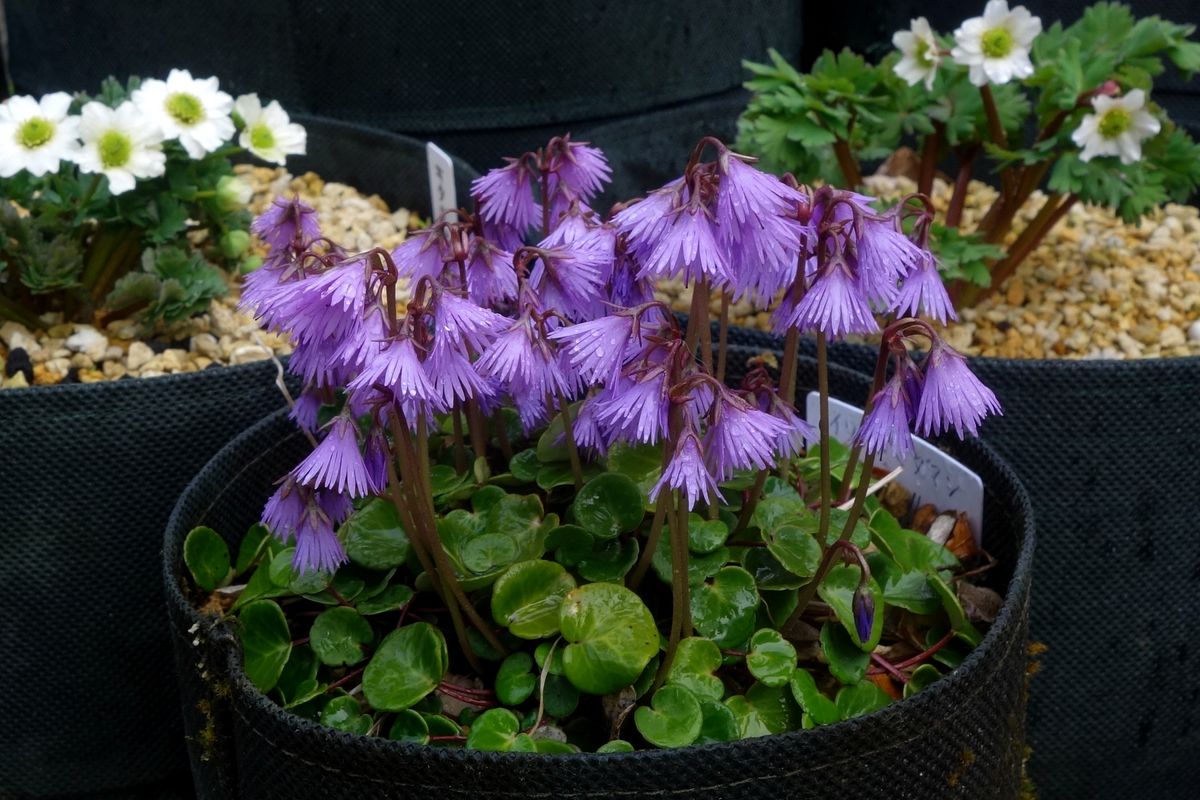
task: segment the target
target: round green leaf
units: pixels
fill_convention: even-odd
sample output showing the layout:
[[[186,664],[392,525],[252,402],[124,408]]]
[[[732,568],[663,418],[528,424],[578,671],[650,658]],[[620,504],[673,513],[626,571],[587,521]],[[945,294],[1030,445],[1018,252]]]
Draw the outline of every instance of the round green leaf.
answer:
[[[206,592],[211,592],[227,583],[232,577],[231,559],[228,547],[223,539],[211,528],[201,526],[191,530],[185,538],[183,550],[184,561],[196,584]]]
[[[517,739],[520,734],[520,721],[511,710],[500,708],[493,708],[482,713],[473,723],[467,737],[466,747],[470,749],[497,752],[521,751],[530,752],[517,745]]]
[[[534,652],[535,661],[539,672],[545,668],[551,674],[560,676],[565,675],[562,665],[562,648],[555,648],[552,642],[542,642],[537,645]],[[548,658],[550,663],[548,668],[545,666]]]
[[[279,605],[272,600],[258,600],[244,606],[239,614],[244,655],[244,668],[248,677],[262,692],[267,692],[275,686],[290,655],[292,647],[291,638],[286,619]]]
[[[537,687],[538,677],[532,674],[533,659],[527,652],[517,652],[510,655],[502,662],[495,679],[495,691],[497,699],[504,705],[509,706],[519,705],[531,696]]]
[[[632,744],[627,741],[619,739],[609,741],[597,748],[596,753],[623,753],[634,752],[634,748]]]
[[[795,590],[804,585],[809,579],[800,577],[785,568],[777,558],[766,547],[750,547],[745,549],[742,559],[742,566],[753,575],[756,585],[763,591]]]
[[[491,602],[492,615],[497,623],[506,627],[514,635],[524,639],[542,639],[556,634],[559,629],[559,614],[563,599],[576,585],[574,578],[558,563],[542,560],[520,562],[510,567],[494,584]]]
[[[543,697],[546,715],[557,718],[564,718],[576,711],[580,698],[580,692],[565,676],[548,674]]]
[[[352,697],[344,695],[331,698],[321,711],[320,720],[322,724],[349,733],[364,735],[369,731],[373,723],[372,716],[362,714],[358,701]]]
[[[371,626],[354,608],[338,606],[322,612],[315,620],[310,631],[310,645],[322,663],[329,666],[356,665],[364,657],[363,646],[372,640],[373,634]]]
[[[460,553],[465,567],[472,572],[478,574],[485,574],[510,564],[518,555],[517,545],[510,537],[499,534],[485,534],[465,542]]]
[[[379,711],[399,711],[409,708],[435,689],[445,675],[448,665],[448,656],[446,642],[441,632],[428,623],[418,622],[403,627],[388,634],[382,641],[378,649],[367,665],[363,675],[363,693],[370,705]]]
[[[690,637],[680,641],[666,679],[667,683],[683,686],[691,691],[699,699],[710,698],[718,701],[723,698],[725,690],[724,684],[720,678],[713,674],[722,665],[722,655],[718,646],[713,641],[700,637]]]
[[[276,554],[269,564],[268,571],[270,579],[276,586],[286,587],[289,592],[296,594],[307,594],[320,592],[327,587],[330,581],[330,575],[322,571],[317,571],[301,574],[296,572],[292,565],[296,548],[289,547]],[[334,602],[331,596],[330,603]]]
[[[771,734],[777,734],[796,728],[799,720],[798,709],[788,693],[784,689],[769,687],[756,682],[745,694],[732,697],[726,700],[725,704],[736,718],[740,737],[744,739]]]
[[[861,573],[860,567],[856,565],[839,564],[831,568],[818,588],[818,595],[833,609],[839,620],[856,645],[869,654],[878,644],[882,634],[884,602],[882,591],[872,578],[867,585],[874,599],[874,611],[871,635],[867,641],[859,640],[852,609],[853,595],[859,584]]]
[[[286,706],[292,705],[304,695],[309,694],[316,685],[316,679],[320,663],[309,645],[294,646],[276,684],[275,688],[280,694]]]
[[[234,566],[235,574],[240,575],[248,570],[261,554],[267,551],[270,544],[274,541],[268,529],[261,524],[257,523],[249,528],[239,544],[237,557]]]
[[[415,592],[407,586],[400,584],[393,584],[367,599],[358,601],[356,607],[360,614],[369,616],[399,609],[411,601]]]
[[[754,633],[750,641],[750,650],[746,658],[747,666],[751,674],[766,686],[779,687],[787,685],[796,666],[797,655],[794,646],[774,629],[764,628]]]
[[[651,613],[636,594],[623,586],[609,583],[595,583],[575,589],[566,596],[560,610],[560,626],[563,637],[569,642],[563,653],[563,665],[567,677],[573,685],[582,691],[594,694],[608,694],[633,683],[659,649],[659,636]]]
[[[908,682],[904,684],[903,695],[906,698],[926,688],[941,678],[941,673],[932,664],[922,664],[913,671]]]
[[[690,513],[689,518],[688,531],[689,551],[704,554],[713,552],[724,545],[730,533],[730,529],[726,523],[720,520],[708,520],[695,513]]]
[[[737,719],[729,707],[718,701],[707,699],[700,699],[700,706],[702,714],[702,723],[700,733],[694,743],[699,744],[733,741],[739,739],[739,731]]]
[[[423,745],[428,743],[430,733],[428,724],[423,716],[418,712],[408,709],[397,713],[388,733],[388,738],[397,741],[409,742]]]
[[[563,754],[579,752],[578,748],[573,745],[566,742],[545,738],[533,738],[536,748],[536,752],[550,754]]]
[[[650,707],[643,706],[636,709],[634,716],[635,725],[644,738],[652,744],[662,748],[681,747],[691,744],[700,734],[703,718],[699,702],[691,692],[681,686],[667,685],[655,692]]]
[[[743,644],[754,632],[756,613],[760,598],[752,575],[741,567],[727,566],[720,569],[712,580],[694,587],[691,596],[691,611],[695,628],[705,637],[713,640],[720,647],[732,647]]]
[[[815,725],[831,724],[840,720],[841,716],[833,700],[820,692],[811,673],[805,669],[795,669],[793,673],[789,685],[793,696],[809,720]]]
[[[864,681],[848,686],[844,686],[837,694],[836,705],[842,719],[849,719],[867,714],[882,709],[892,702],[891,698],[886,692],[871,681]]]
[[[578,492],[573,507],[575,518],[581,526],[598,537],[609,539],[634,530],[641,524],[645,514],[645,499],[640,488],[630,477],[619,473],[609,472],[600,475],[589,482]]]
[[[852,684],[862,680],[870,661],[870,654],[862,650],[841,624],[827,622],[822,625],[820,633],[820,642],[831,672],[842,684]]]
[[[601,540],[595,542],[590,552],[577,563],[576,568],[579,574],[584,580],[592,582],[606,582],[619,583],[637,562],[640,550],[637,538],[631,537],[623,540]]]
[[[774,530],[771,534],[764,534],[768,549],[778,560],[783,567],[796,576],[807,578],[816,575],[822,558],[822,549],[811,531],[797,525],[783,525]]]
[[[514,455],[509,464],[509,472],[521,482],[532,482],[536,479],[537,473],[540,468],[541,464],[537,457],[536,450],[528,449]]]
[[[404,531],[395,508],[391,502],[378,498],[372,498],[360,509],[354,512],[342,525],[339,531],[344,542],[347,554],[352,562],[368,569],[385,570],[403,565],[409,557],[411,546],[407,535]]]

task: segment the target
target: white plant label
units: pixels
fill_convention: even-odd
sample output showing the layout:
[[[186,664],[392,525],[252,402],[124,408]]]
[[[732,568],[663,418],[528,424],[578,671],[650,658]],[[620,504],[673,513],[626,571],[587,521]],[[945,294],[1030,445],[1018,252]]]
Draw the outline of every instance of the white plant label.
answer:
[[[453,162],[448,154],[432,142],[427,142],[426,150],[432,214],[435,221],[445,212],[457,209],[456,189]],[[448,216],[448,221],[458,221],[455,213]]]
[[[961,463],[933,445],[918,437],[914,437],[914,454],[904,461],[885,456],[876,458],[876,465],[889,470],[899,467],[904,468],[895,481],[913,494],[915,505],[930,503],[940,511],[962,511],[966,513],[976,544],[981,545],[983,502],[983,484],[980,477]],[[863,415],[862,409],[830,397],[830,436],[847,444],[857,430]],[[806,400],[806,420],[815,427],[820,421],[819,394],[815,391],[808,394]]]

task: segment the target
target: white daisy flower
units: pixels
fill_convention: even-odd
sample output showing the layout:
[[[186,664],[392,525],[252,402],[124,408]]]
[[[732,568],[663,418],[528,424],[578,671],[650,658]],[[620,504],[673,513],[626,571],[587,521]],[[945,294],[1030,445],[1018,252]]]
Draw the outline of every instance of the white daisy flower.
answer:
[[[166,81],[153,79],[144,81],[132,96],[133,103],[163,132],[166,139],[178,139],[191,158],[198,159],[218,149],[234,135],[235,127],[230,115],[234,105],[231,96],[219,90],[218,78],[193,79],[189,71],[172,69]]]
[[[257,157],[276,164],[284,164],[288,155],[304,155],[306,151],[306,131],[300,124],[290,122],[290,118],[277,101],[271,101],[264,109],[257,95],[252,93],[238,97],[234,107],[244,122],[244,127],[239,137],[239,144]]]
[[[1072,135],[1073,142],[1082,149],[1079,157],[1086,162],[1097,156],[1119,156],[1122,164],[1133,164],[1142,158],[1141,142],[1159,133],[1161,126],[1160,121],[1145,109],[1146,100],[1145,93],[1137,88],[1120,97],[1101,95],[1093,97],[1092,103],[1095,113],[1086,115]]]
[[[162,132],[140,112],[133,102],[127,101],[113,109],[99,102],[89,102],[82,108],[80,129],[83,147],[77,159],[81,172],[105,175],[108,179],[110,192],[115,195],[132,190],[138,178],[155,178],[165,173],[165,156],[162,150]]]
[[[934,32],[924,16],[911,20],[910,30],[896,32],[892,38],[893,45],[902,52],[902,57],[893,68],[895,73],[912,86],[923,81],[927,90],[931,90],[941,61],[940,45]]]
[[[0,177],[10,177],[24,169],[34,176],[57,172],[61,161],[73,161],[78,150],[79,117],[67,115],[72,98],[67,93],[57,92],[43,96],[39,101],[30,96],[13,96],[0,105]]]
[[[989,0],[983,16],[966,20],[954,33],[956,45],[950,53],[956,62],[969,67],[969,79],[973,85],[982,86],[989,83],[1004,84],[1015,78],[1022,79],[1031,76],[1034,70],[1029,54],[1031,44],[1042,29],[1040,19],[1031,15],[1025,7],[1017,6],[1010,11],[1006,0]]]

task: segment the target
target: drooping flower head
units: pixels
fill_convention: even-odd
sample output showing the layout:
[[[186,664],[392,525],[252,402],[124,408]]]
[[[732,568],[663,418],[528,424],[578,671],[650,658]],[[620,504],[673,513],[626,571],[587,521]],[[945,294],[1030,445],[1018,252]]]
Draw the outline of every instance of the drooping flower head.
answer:
[[[488,222],[512,227],[522,233],[541,221],[542,210],[533,193],[533,177],[525,158],[507,158],[507,166],[494,169],[472,182],[472,194],[476,201],[479,214]]]
[[[276,197],[268,208],[251,223],[251,231],[273,250],[285,250],[291,247],[302,247],[309,242],[320,237],[321,233],[316,210],[295,197],[291,198]]]
[[[1098,156],[1118,156],[1122,164],[1132,164],[1142,159],[1142,142],[1156,135],[1162,129],[1159,120],[1145,108],[1146,102],[1145,93],[1140,89],[1135,89],[1118,98],[1099,93],[1091,99],[1094,113],[1086,115],[1072,135],[1072,141],[1081,148],[1080,159],[1086,162]]]
[[[706,465],[706,459],[698,436],[694,429],[688,429],[680,436],[672,457],[659,480],[652,489],[649,496],[653,502],[664,488],[681,491],[686,499],[689,510],[695,507],[697,501],[702,498],[709,504],[724,499],[719,490],[716,482]]]
[[[777,418],[756,408],[723,387],[715,387],[715,397],[709,417],[709,425],[703,442],[711,472],[721,480],[727,480],[738,469],[768,469],[773,466],[777,453],[776,444],[789,433],[784,423]]]
[[[853,439],[853,444],[861,447],[866,454],[887,455],[901,461],[913,454],[913,443],[910,429],[913,419],[913,403],[902,375],[898,374],[889,380],[873,399],[870,411],[865,415]]]
[[[917,429],[924,435],[936,434],[953,429],[961,439],[967,434],[977,435],[979,424],[986,415],[1002,413],[1000,405],[993,392],[972,373],[963,356],[939,338],[933,338],[929,354],[924,363],[924,377],[916,417]]]
[[[851,334],[869,334],[877,331],[878,327],[866,294],[848,259],[839,253],[832,257],[815,277],[807,291],[789,314],[776,316],[776,330],[782,333],[791,328],[804,332],[817,332],[832,340]],[[788,306],[780,305],[780,312],[785,311]]]
[[[605,399],[599,402],[596,412],[596,418],[610,433],[612,439],[650,444],[656,443],[666,435],[670,405],[667,369],[659,364],[635,372],[624,380],[614,382],[610,387]]]
[[[917,264],[904,276],[898,292],[889,310],[897,316],[910,315],[923,315],[935,320],[944,325],[949,320],[956,320],[957,316],[943,280],[938,270],[935,256],[931,252],[923,251]]]
[[[234,106],[233,97],[219,89],[218,78],[194,79],[188,70],[172,69],[166,81],[154,79],[146,80],[132,94],[131,99],[143,114],[157,125],[167,139],[178,139],[191,158],[198,159],[218,149],[232,138],[235,132],[235,126],[231,117]]]
[[[556,175],[559,181],[576,196],[586,201],[592,199],[611,179],[612,171],[605,156],[602,151],[586,142],[572,142],[569,135],[553,139],[547,147],[545,167]]]
[[[0,177],[8,178],[23,170],[35,176],[56,172],[63,161],[73,161],[77,155],[80,118],[68,115],[72,97],[62,91],[43,96],[39,101],[26,95],[13,96],[0,105]]]
[[[1032,76],[1034,69],[1029,54],[1032,43],[1042,29],[1040,19],[1034,16],[1022,5],[1009,10],[1007,0],[988,0],[983,16],[966,20],[954,33],[955,45],[950,53],[955,61],[969,68],[969,80],[976,86],[991,84],[1002,85],[1014,79],[1022,79]]]
[[[356,424],[348,413],[342,413],[331,422],[325,436],[318,445],[293,471],[298,482],[309,486],[331,490],[354,497],[361,497],[382,489],[374,484],[365,464],[360,446]]]
[[[924,83],[926,90],[932,91],[935,78],[942,58],[940,44],[927,19],[922,16],[911,20],[910,30],[896,32],[892,38],[893,46],[900,50],[902,56],[893,68],[894,72],[910,85]]]

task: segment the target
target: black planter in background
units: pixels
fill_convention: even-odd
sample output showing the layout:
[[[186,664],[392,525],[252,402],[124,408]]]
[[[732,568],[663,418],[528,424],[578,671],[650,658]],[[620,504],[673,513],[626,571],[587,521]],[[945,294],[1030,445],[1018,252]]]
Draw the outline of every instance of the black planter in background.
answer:
[[[187,67],[196,75],[218,75],[225,90],[278,99],[288,110],[361,123],[435,141],[484,170],[566,131],[604,146],[615,166],[614,187],[605,200],[636,194],[670,179],[699,135],[716,132],[732,139],[736,119],[745,104],[743,58],[762,59],[770,46],[795,60],[801,48],[799,0],[602,0],[513,0],[507,3],[452,0],[425,2],[298,0],[211,0],[201,3],[172,0],[134,6],[119,0],[59,0],[52,14],[40,0],[7,0],[11,70],[18,92],[93,88],[108,74],[164,75],[171,67]],[[665,154],[661,141],[689,141]]]

